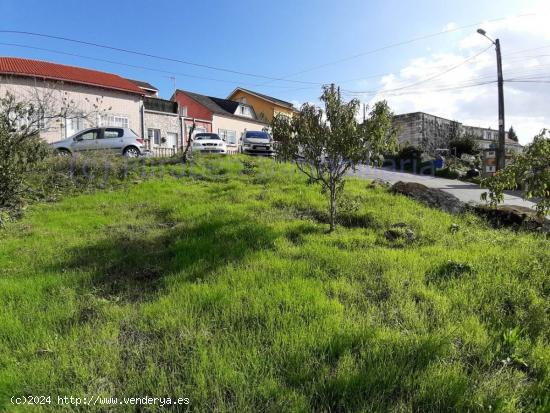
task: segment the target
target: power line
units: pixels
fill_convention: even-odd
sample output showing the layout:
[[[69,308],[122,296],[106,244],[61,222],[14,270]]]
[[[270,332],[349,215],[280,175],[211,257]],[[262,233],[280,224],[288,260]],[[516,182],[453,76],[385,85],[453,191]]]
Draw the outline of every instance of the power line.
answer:
[[[406,95],[416,94],[435,93],[439,92],[457,90],[464,89],[486,85],[496,83],[495,79],[490,81],[474,82],[471,81],[460,84],[454,85],[449,85],[444,87],[440,87],[420,89],[416,89],[408,90],[397,92],[390,92],[382,91],[378,93],[373,93],[369,95],[374,96],[378,95],[386,97],[394,97]],[[355,94],[345,94],[351,96],[356,96]]]
[[[450,72],[476,58],[483,53],[490,49],[492,45],[481,50],[473,55],[469,57],[457,64],[441,72],[434,75],[411,84],[396,88],[387,90],[387,92],[403,90],[403,89],[410,88],[434,79]],[[346,92],[357,94],[367,94],[378,93],[378,91],[372,91],[374,90],[366,91],[352,91],[346,90]]]
[[[131,54],[167,61],[213,70],[226,72],[246,76],[279,81],[285,81],[294,83],[311,84],[318,84],[315,82],[292,80],[287,80],[280,78],[245,72],[214,66],[163,56],[122,48],[115,47],[81,40],[73,39],[65,37],[25,31],[7,30],[0,30],[0,33],[20,34],[38,37],[54,39],[86,45]]]
[[[261,78],[274,81],[283,81],[295,83],[310,84],[320,84],[317,82],[301,81],[288,79],[288,77],[307,72],[322,67],[353,59],[362,56],[391,48],[407,44],[440,35],[470,27],[480,24],[480,23],[473,24],[443,31],[392,44],[331,62],[308,69],[283,77],[275,77],[241,71],[215,66],[188,61],[129,49],[110,46],[98,43],[75,39],[66,37],[26,31],[10,30],[0,30],[0,33],[18,34],[59,40],[81,44],[131,54],[189,65],[213,70],[220,71],[252,77]],[[525,17],[533,14],[516,15],[516,17]],[[507,19],[505,18],[490,20],[492,22]]]
[[[344,62],[392,48],[401,46],[441,35],[477,26],[484,23],[490,23],[508,19],[510,17],[502,17],[483,22],[479,22],[437,32],[394,43],[384,46],[353,55],[329,62],[308,68],[297,72],[282,76],[282,80],[288,80],[288,78],[292,77],[315,70],[328,66]],[[531,16],[536,16],[535,12],[513,16],[515,18],[519,18]]]
[[[139,65],[124,63],[117,61],[67,52],[51,49],[15,43],[0,42],[0,45],[17,47],[42,51],[86,59],[118,65],[166,74],[175,75],[206,80],[235,84],[242,84],[242,82],[235,80],[230,80],[214,78],[179,72],[165,70]],[[260,86],[256,84],[249,84],[249,86]],[[318,83],[315,87],[322,85],[322,83]]]
[[[50,38],[83,44],[128,53],[185,64],[249,76],[258,77],[273,80],[278,80],[309,85],[304,87],[297,88],[292,86],[268,86],[269,88],[276,87],[283,89],[300,90],[319,87],[331,82],[318,82],[294,80],[273,77],[237,71],[213,66],[194,63],[168,57],[160,56],[142,52],[108,46],[90,42],[63,37],[31,32],[22,31],[0,30],[0,33],[11,33]],[[158,69],[139,65],[118,62],[113,60],[103,59],[66,52],[14,43],[0,43],[4,45],[27,48],[72,56],[114,64],[135,68],[169,74],[175,74],[187,77],[236,84],[240,84],[240,81],[221,79]],[[389,45],[340,60],[341,61],[353,58],[409,43],[474,26],[480,23],[477,23],[419,37],[405,41]],[[409,88],[436,78],[448,72],[465,63],[476,55],[457,65],[449,69],[428,78],[412,84],[397,88],[391,90],[394,91]],[[353,79],[344,80],[336,83],[344,83],[349,81],[369,79],[391,74],[392,73],[384,73]],[[347,93],[366,94],[370,94],[385,93],[390,91],[350,91]],[[518,50],[508,53],[513,54],[550,47],[550,45],[528,49]],[[250,85],[248,86],[257,87],[266,87],[266,83]],[[516,17],[523,17],[532,15],[533,14],[516,15]],[[500,18],[489,21],[496,21],[503,20],[506,18]],[[483,53],[486,50],[482,50],[479,54]]]

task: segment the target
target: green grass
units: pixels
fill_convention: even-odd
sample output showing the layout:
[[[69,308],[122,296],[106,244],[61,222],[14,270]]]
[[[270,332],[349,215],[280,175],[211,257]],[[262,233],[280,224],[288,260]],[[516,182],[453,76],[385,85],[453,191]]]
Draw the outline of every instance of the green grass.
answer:
[[[203,160],[192,177],[176,178],[170,174],[183,174],[181,165],[166,166],[163,179],[150,179],[124,188],[71,197],[55,203],[33,205],[22,220],[0,231],[0,411],[58,411],[60,406],[11,406],[12,395],[123,396],[189,397],[192,411],[278,412],[335,411],[365,412],[488,411],[550,411],[550,242],[539,235],[491,229],[475,216],[454,216],[426,207],[360,180],[349,180],[345,190],[360,209],[346,211],[337,232],[326,234],[326,199],[287,166],[259,160],[259,168],[244,167],[238,158]],[[411,239],[390,240],[384,235],[395,223],[405,223],[415,234]],[[110,411],[107,407],[81,408],[86,411]]]

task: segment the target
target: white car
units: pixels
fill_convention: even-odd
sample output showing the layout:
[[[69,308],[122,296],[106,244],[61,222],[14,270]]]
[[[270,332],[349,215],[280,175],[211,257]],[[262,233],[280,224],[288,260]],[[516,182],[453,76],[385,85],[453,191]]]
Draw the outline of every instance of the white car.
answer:
[[[208,153],[227,154],[227,147],[225,142],[220,138],[218,134],[214,133],[197,133],[193,139],[192,148],[191,146],[193,152],[202,153]]]

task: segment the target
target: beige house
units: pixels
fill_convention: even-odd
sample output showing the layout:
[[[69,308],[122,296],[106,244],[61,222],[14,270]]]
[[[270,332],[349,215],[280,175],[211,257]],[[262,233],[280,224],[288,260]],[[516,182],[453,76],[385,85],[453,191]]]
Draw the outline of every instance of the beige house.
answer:
[[[0,97],[8,92],[14,95],[18,100],[42,105],[49,113],[67,113],[63,118],[51,118],[45,113],[43,123],[40,128],[40,134],[48,143],[64,139],[88,127],[105,126],[129,127],[138,135],[144,138],[147,146],[153,153],[162,156],[173,155],[182,145],[182,130],[183,122],[180,116],[177,102],[163,100],[158,97],[158,89],[147,82],[122,78],[118,75],[82,68],[28,59],[0,57]]]
[[[86,69],[40,61],[18,58],[0,57],[0,97],[10,92],[19,100],[32,102],[41,101],[53,114],[65,105],[69,108],[66,118],[46,119],[41,127],[40,135],[48,142],[64,139],[87,127],[107,125],[132,128],[137,134],[142,134],[141,112],[143,91],[133,83],[117,75]]]

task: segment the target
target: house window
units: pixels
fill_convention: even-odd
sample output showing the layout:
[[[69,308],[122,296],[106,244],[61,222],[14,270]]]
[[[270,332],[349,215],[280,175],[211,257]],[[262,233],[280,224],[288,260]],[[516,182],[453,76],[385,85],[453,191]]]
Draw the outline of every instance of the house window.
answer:
[[[84,118],[79,116],[79,114],[76,114],[75,117],[65,119],[67,137],[71,136],[80,131],[86,128],[86,123]]]
[[[494,166],[486,166],[486,171],[487,173],[491,173],[496,172],[496,167]]]
[[[84,119],[82,118],[73,118],[69,120],[70,124],[70,129],[76,132],[85,128],[84,125]]]
[[[129,126],[129,121],[128,117],[121,115],[112,115],[106,114],[100,116],[99,126],[116,126],[126,128],[130,127]]]
[[[180,116],[185,117],[187,117],[188,110],[187,106],[182,106],[180,109]]]
[[[238,109],[238,114],[241,116],[252,118],[253,117],[253,113],[250,107],[245,105],[241,104]]]
[[[218,134],[222,140],[224,140],[227,144],[234,145],[236,144],[236,131],[222,129],[218,129]]]
[[[40,110],[38,114],[38,126],[39,130],[44,131],[48,130],[49,128],[50,119],[46,118],[43,110]]]
[[[148,137],[149,141],[156,145],[160,145],[161,143],[161,139],[160,137],[161,133],[160,129],[148,129]]]

